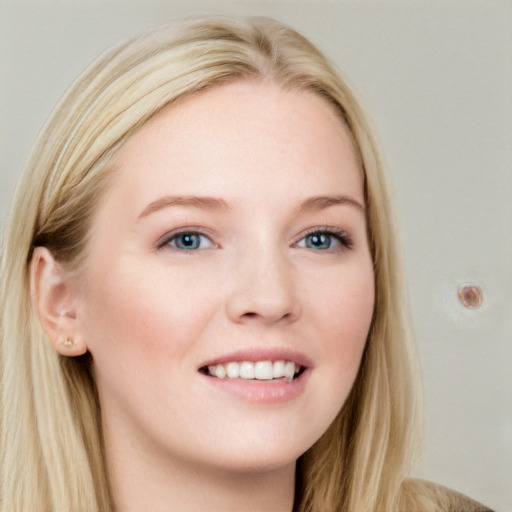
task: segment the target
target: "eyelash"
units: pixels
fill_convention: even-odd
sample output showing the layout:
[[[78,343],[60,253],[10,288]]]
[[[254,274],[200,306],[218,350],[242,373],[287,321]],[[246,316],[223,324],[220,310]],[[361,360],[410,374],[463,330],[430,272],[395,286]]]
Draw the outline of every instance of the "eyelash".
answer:
[[[325,236],[333,238],[340,243],[341,247],[331,249],[330,247],[326,249],[322,249],[323,252],[334,252],[346,249],[352,249],[353,245],[353,241],[346,231],[333,227],[322,226],[313,228],[307,232],[296,242],[291,246],[296,247],[301,247],[297,244],[311,235]],[[157,245],[157,249],[162,249],[169,246],[172,241],[183,235],[188,235],[204,237],[208,239],[214,247],[219,247],[219,245],[214,243],[209,235],[193,227],[182,229],[167,234]],[[193,252],[198,249],[185,249],[173,246],[170,246],[174,249],[179,251],[188,253]],[[311,250],[318,250],[320,249],[315,249],[310,247]]]
[[[159,241],[157,245],[157,249],[162,249],[169,246],[173,249],[183,252],[189,253],[195,251],[191,249],[184,249],[169,245],[172,241],[183,235],[187,235],[198,236],[203,237],[208,239],[214,247],[220,247],[211,240],[211,236],[193,227],[188,227],[188,228],[175,231],[171,232],[166,235]]]
[[[353,242],[351,238],[348,233],[344,230],[339,228],[327,226],[322,226],[316,227],[308,231],[301,237],[299,241],[294,244],[296,247],[299,242],[305,239],[309,236],[316,235],[321,235],[333,238],[340,243],[340,247],[331,249],[332,248],[323,249],[323,252],[335,252],[342,251],[345,249],[351,250],[353,246]],[[316,249],[311,248],[312,250]]]

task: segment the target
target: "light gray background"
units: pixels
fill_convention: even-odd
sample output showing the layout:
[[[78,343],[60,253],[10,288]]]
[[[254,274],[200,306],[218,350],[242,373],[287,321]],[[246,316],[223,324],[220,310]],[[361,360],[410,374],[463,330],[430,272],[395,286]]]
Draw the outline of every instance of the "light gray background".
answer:
[[[503,512],[512,510],[512,272],[512,144],[512,3],[508,0],[403,2],[266,1],[165,1],[155,2],[86,2],[82,1],[0,2],[0,216],[4,216],[17,174],[38,131],[56,101],[75,76],[105,48],[146,28],[186,14],[209,13],[270,15],[292,25],[312,40],[333,59],[355,88],[375,121],[389,165],[402,231],[414,323],[425,382],[426,420],[425,451],[415,474],[453,487]],[[480,285],[485,293],[481,310],[465,310],[457,300],[457,288],[466,281]]]

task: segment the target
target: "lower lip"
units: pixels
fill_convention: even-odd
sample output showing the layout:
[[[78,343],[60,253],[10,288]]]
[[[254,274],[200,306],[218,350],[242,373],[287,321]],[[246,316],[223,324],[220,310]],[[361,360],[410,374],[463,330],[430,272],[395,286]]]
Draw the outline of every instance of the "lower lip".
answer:
[[[222,391],[233,395],[238,398],[251,403],[264,404],[278,404],[290,401],[297,397],[303,393],[310,373],[309,368],[291,382],[283,381],[247,380],[226,378],[222,379],[204,375],[203,377],[209,384]]]

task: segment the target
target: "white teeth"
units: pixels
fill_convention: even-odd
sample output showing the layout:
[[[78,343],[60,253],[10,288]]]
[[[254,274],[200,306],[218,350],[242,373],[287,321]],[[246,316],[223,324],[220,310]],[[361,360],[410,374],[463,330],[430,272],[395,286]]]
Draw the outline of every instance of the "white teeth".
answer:
[[[285,377],[291,379],[294,377],[295,371],[295,364],[292,362],[286,362],[284,366],[284,369]]]
[[[255,364],[255,378],[259,380],[269,380],[273,379],[273,365],[271,361],[260,361]]]
[[[228,377],[231,378],[238,378],[240,375],[240,367],[239,363],[235,362],[231,362],[226,365],[226,372]]]
[[[242,362],[240,365],[240,370],[239,374],[241,378],[246,379],[254,379],[255,375],[255,368],[254,363],[250,362]]]
[[[283,361],[276,361],[273,366],[274,378],[280,378],[285,376],[285,362]]]
[[[215,376],[218,378],[222,379],[226,377],[226,370],[224,366],[222,365],[217,365],[215,372]]]
[[[284,379],[289,381],[293,380],[294,375],[299,372],[300,367],[291,361],[278,360],[274,362],[268,361],[264,361],[252,362],[248,361],[240,362],[230,362],[226,364],[221,364],[208,366],[208,375],[222,379],[227,378],[235,379],[238,378],[249,380],[263,380]]]

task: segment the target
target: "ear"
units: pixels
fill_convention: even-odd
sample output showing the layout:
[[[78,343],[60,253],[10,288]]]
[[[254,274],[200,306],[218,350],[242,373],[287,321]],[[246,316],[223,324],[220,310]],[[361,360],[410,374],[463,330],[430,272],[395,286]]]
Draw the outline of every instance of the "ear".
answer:
[[[51,252],[46,247],[37,247],[34,251],[31,264],[30,281],[32,303],[38,315],[42,325],[57,352],[66,356],[78,356],[83,354],[87,351],[87,347],[78,329],[77,312],[78,297],[69,272],[56,260]]]

